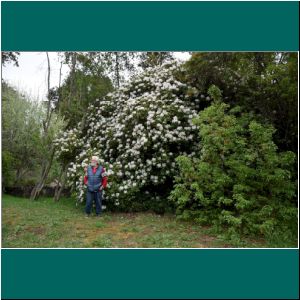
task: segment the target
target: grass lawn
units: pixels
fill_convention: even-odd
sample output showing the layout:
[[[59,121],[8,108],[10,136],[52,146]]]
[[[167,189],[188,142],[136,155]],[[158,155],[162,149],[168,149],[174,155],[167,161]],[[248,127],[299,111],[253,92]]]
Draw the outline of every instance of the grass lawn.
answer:
[[[59,202],[55,202],[50,198],[43,198],[36,201],[2,194],[2,247],[7,248],[33,248],[37,247],[44,248],[60,247],[65,248],[145,248],[187,248],[235,247],[210,232],[209,228],[204,227],[188,222],[179,221],[172,215],[161,216],[153,213],[116,213],[104,212],[102,218],[91,217],[85,218],[83,206],[76,207],[73,200],[62,198]],[[244,240],[243,247],[267,247],[262,240]]]

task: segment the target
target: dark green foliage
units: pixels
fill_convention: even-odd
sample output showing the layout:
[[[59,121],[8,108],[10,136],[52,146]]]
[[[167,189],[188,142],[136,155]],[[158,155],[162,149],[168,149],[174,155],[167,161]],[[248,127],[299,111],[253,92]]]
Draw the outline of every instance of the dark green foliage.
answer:
[[[262,123],[271,123],[276,129],[274,136],[274,140],[281,150],[286,150],[297,151],[297,106],[298,98],[297,94],[298,80],[298,57],[297,53],[278,53],[274,52],[264,53],[251,52],[247,53],[219,53],[194,53],[191,58],[186,64],[186,73],[185,77],[187,81],[198,89],[201,93],[205,93],[212,84],[216,85],[223,91],[223,101],[231,105],[240,105],[243,111],[255,114],[257,120]],[[203,100],[202,105],[204,108],[208,106],[209,102]]]
[[[15,179],[14,164],[14,159],[12,154],[8,151],[4,151],[6,150],[2,151],[2,186],[4,190],[5,186],[11,186],[13,183]]]
[[[215,86],[208,91],[214,100],[211,106],[202,111],[194,121],[199,127],[200,144],[198,158],[194,159],[184,156],[178,156],[177,161],[181,173],[176,178],[176,185],[170,197],[177,205],[177,213],[183,218],[191,218],[201,223],[212,224],[217,229],[221,231],[225,230],[227,235],[232,239],[237,239],[241,235],[262,235],[271,240],[277,235],[284,245],[284,239],[296,238],[297,230],[296,183],[293,179],[291,170],[295,159],[295,154],[291,151],[279,152],[272,138],[275,131],[272,126],[259,123],[249,114],[241,113],[239,107],[230,110],[230,106],[222,102],[220,98],[220,92]]]
[[[173,213],[175,212],[175,206],[173,202],[168,199],[168,196],[171,191],[172,185],[170,177],[164,184],[153,186],[150,185],[145,187],[141,190],[134,190],[121,200],[119,206],[115,206],[111,201],[107,201],[107,206],[108,210],[112,211],[127,212],[143,212],[148,211],[153,212],[158,214]]]
[[[78,124],[86,112],[87,107],[98,99],[102,97],[113,90],[112,82],[105,73],[105,65],[101,60],[100,54],[96,52],[65,52],[61,57],[61,67],[63,64],[68,65],[70,71],[64,82],[59,82],[59,86],[53,88],[49,91],[48,96],[56,112],[66,120],[66,125],[67,129],[72,128]]]
[[[81,120],[83,116],[86,112],[86,108],[98,98],[103,96],[112,90],[112,86],[111,82],[108,77],[95,75],[91,74],[86,74],[82,71],[78,70],[72,75],[71,73],[65,81],[61,88],[60,88],[51,92],[53,93],[52,97],[58,99],[55,102],[57,111],[64,116],[68,123],[68,128],[72,128]]]

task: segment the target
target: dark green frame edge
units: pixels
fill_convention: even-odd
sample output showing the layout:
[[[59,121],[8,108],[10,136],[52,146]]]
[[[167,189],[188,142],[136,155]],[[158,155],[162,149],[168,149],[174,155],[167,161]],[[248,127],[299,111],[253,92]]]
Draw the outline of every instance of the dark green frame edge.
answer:
[[[171,51],[299,51],[299,3],[294,1],[217,1],[209,2],[183,1],[173,2],[167,1],[157,2],[141,1],[115,2],[49,1],[51,2],[33,1],[16,2],[12,1],[1,1],[2,19],[2,51]]]
[[[68,250],[60,249],[30,249],[24,250],[10,249],[2,249],[2,298],[7,299],[30,298],[34,299],[59,298],[89,299],[114,298],[129,299],[156,299],[160,298],[169,299],[197,299],[201,298],[214,299],[297,299],[299,292],[298,282],[299,278],[298,268],[299,258],[298,249],[229,249],[225,250],[211,249],[196,250],[192,249],[150,249],[146,250],[124,249],[72,249]]]

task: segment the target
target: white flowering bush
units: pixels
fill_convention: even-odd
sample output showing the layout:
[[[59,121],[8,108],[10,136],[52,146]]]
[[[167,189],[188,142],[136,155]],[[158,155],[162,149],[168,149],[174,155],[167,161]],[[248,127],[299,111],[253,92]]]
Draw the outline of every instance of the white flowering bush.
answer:
[[[177,171],[175,159],[178,155],[194,156],[197,147],[198,131],[192,120],[198,113],[200,100],[204,96],[199,94],[197,90],[179,81],[177,76],[182,70],[183,66],[177,63],[170,63],[154,68],[150,68],[113,93],[108,94],[105,98],[96,100],[94,104],[88,107],[85,124],[78,123],[77,128],[64,132],[55,142],[59,150],[57,154],[61,161],[68,164],[68,183],[76,193],[78,201],[82,202],[85,198],[85,187],[83,183],[84,168],[88,163],[92,155],[98,155],[101,159],[101,164],[106,168],[108,175],[108,186],[105,196],[108,207],[129,210],[145,209],[158,207],[162,208],[167,206],[166,194],[172,189],[172,179]]]

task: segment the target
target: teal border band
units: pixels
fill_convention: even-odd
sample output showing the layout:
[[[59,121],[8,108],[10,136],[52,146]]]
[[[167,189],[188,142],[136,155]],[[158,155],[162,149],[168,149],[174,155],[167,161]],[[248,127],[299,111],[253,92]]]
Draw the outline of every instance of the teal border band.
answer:
[[[299,277],[298,268],[299,257],[297,249],[259,250],[236,250],[232,249],[224,250],[165,250],[161,249],[137,250],[132,249],[116,250],[103,249],[91,250],[49,250],[45,249],[11,250],[3,249],[2,254],[2,297],[7,299],[20,298],[72,298],[76,299],[127,298],[138,299],[153,298],[194,299],[198,298],[247,299],[294,299],[298,298],[299,289],[298,284]]]
[[[207,2],[183,1],[173,2],[165,1],[159,2],[139,1],[123,2],[119,1],[107,2],[58,1],[54,2],[28,1],[21,2],[9,1],[2,1],[2,51],[94,51],[149,51],[153,50],[162,51],[298,51],[299,47],[299,3],[294,1],[233,1],[229,2],[219,1]]]

